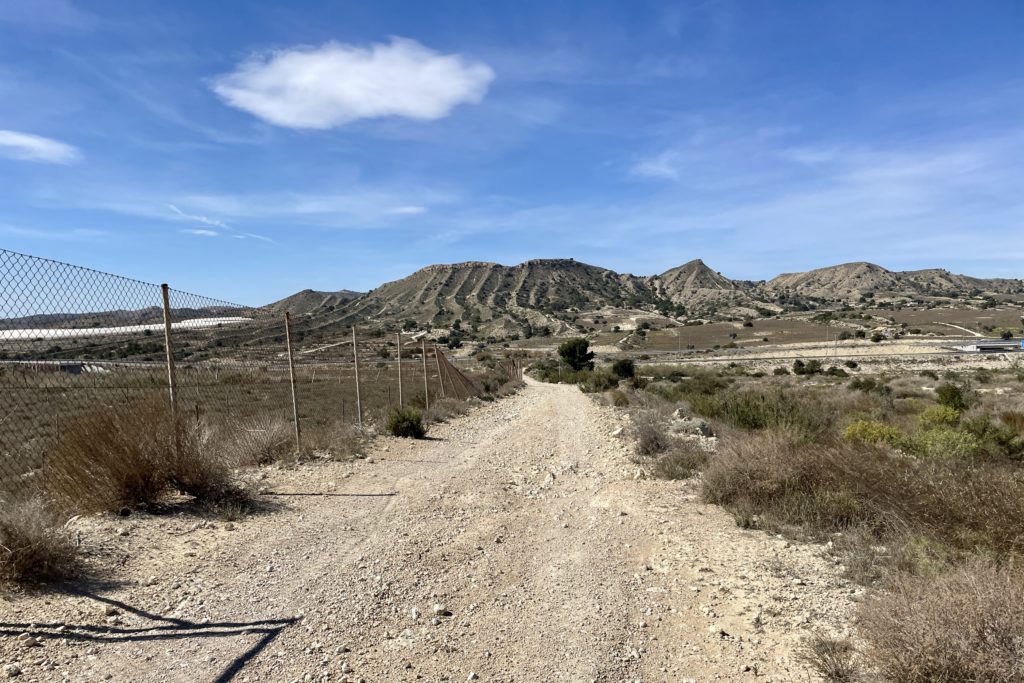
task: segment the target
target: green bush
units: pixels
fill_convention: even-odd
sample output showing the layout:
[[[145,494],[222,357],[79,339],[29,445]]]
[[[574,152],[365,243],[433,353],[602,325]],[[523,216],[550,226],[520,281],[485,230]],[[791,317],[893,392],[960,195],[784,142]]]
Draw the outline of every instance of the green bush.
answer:
[[[857,420],[846,427],[843,432],[843,439],[851,443],[870,444],[883,444],[895,447],[901,446],[906,438],[898,428],[880,421],[870,420]]]
[[[620,359],[614,362],[611,368],[612,373],[613,373],[620,378],[627,379],[635,377],[635,365],[633,359]]]
[[[800,375],[811,375],[823,373],[823,368],[822,363],[818,360],[810,360],[805,362],[799,359],[793,362],[793,374]]]
[[[425,436],[427,430],[424,424],[422,413],[417,409],[410,407],[392,409],[387,421],[387,428],[389,433],[397,437],[421,439]]]
[[[918,423],[921,429],[928,429],[944,427],[954,427],[960,422],[960,415],[959,411],[948,406],[939,404],[931,406],[922,412],[918,417]]]
[[[939,386],[936,390],[939,404],[943,405],[958,411],[965,411],[969,406],[969,401],[968,392],[956,384],[946,383]]]
[[[908,445],[916,453],[927,457],[943,459],[964,460],[970,459],[982,453],[982,444],[976,437],[966,431],[945,427],[938,427],[925,430],[921,430],[912,435]]]

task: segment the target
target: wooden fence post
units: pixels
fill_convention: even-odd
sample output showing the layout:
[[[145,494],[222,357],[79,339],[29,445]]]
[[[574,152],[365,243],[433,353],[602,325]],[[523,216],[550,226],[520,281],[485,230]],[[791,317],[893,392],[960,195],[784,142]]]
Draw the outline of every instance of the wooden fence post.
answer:
[[[301,444],[299,414],[297,397],[293,350],[291,332],[291,319],[290,312],[285,311],[286,339],[289,367],[294,426],[296,453],[301,453]]]
[[[404,407],[402,379],[402,357],[401,336],[400,332],[396,333],[398,366],[398,390],[399,408]]]
[[[357,413],[357,420],[359,428],[362,429],[362,420],[361,397],[360,389],[359,366],[356,331],[356,327],[354,325],[352,329],[353,350],[355,374],[356,403]]]
[[[424,379],[424,384],[425,396],[424,400],[425,406],[425,410],[429,410],[429,389],[427,365],[425,339],[421,340],[422,359],[422,363]]]
[[[165,339],[166,363],[168,378],[168,385],[172,422],[177,426],[177,415],[178,411],[176,371],[172,341],[172,325],[169,298],[169,284],[161,284]]]

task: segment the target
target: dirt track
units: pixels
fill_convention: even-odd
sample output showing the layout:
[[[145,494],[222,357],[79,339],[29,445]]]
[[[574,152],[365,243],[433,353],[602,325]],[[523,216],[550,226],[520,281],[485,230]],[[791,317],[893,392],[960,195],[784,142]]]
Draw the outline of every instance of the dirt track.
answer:
[[[796,654],[801,638],[817,631],[844,632],[857,594],[820,550],[737,528],[726,512],[698,503],[692,483],[636,480],[627,439],[612,436],[621,418],[571,387],[531,384],[523,392],[433,430],[431,441],[379,440],[369,460],[267,471],[268,498],[283,508],[228,525],[220,521],[200,525],[191,517],[98,518],[78,522],[85,550],[126,559],[114,577],[119,585],[89,587],[83,594],[16,598],[0,602],[0,667],[16,663],[24,671],[19,680],[213,681],[365,680],[374,681],[597,681],[814,681]],[[40,637],[41,646],[27,647],[15,638],[26,630]],[[448,611],[435,618],[435,604]]]

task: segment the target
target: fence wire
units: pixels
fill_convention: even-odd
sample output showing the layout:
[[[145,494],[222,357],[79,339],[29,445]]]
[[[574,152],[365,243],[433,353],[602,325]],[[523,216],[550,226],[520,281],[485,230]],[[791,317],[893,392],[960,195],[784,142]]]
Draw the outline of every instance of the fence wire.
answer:
[[[297,414],[305,447],[327,447],[347,426],[371,422],[382,423],[388,410],[400,404],[424,408],[442,398],[465,399],[490,392],[493,377],[474,379],[446,358],[444,350],[420,336],[375,331],[364,335],[323,316],[301,315],[291,325],[297,406],[293,406],[284,310],[243,306],[170,288],[163,286],[0,249],[0,492],[40,469],[53,445],[76,422],[100,414],[129,410],[146,401],[164,400],[182,418],[220,430],[265,431],[282,422],[294,427],[293,408]],[[522,376],[516,360],[492,363],[492,372],[517,380]]]

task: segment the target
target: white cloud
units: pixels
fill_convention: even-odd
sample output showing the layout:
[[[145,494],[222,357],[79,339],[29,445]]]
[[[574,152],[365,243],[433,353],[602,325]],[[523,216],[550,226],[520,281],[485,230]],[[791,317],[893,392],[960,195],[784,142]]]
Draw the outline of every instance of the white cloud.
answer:
[[[209,237],[214,237],[219,236],[220,233],[212,230],[204,229],[187,229],[181,231],[181,232],[198,236]]]
[[[467,60],[458,54],[441,54],[412,40],[394,37],[389,44],[375,44],[366,48],[331,41],[319,48],[294,48],[255,56],[239,65],[234,71],[214,80],[212,88],[227,104],[249,112],[273,124],[294,128],[330,129],[359,119],[394,116],[433,121],[447,116],[457,104],[481,102],[495,74],[491,67],[481,62]]]
[[[21,160],[36,161],[64,164],[76,162],[81,158],[80,152],[73,146],[48,138],[31,134],[8,130],[0,130],[0,156]]]

